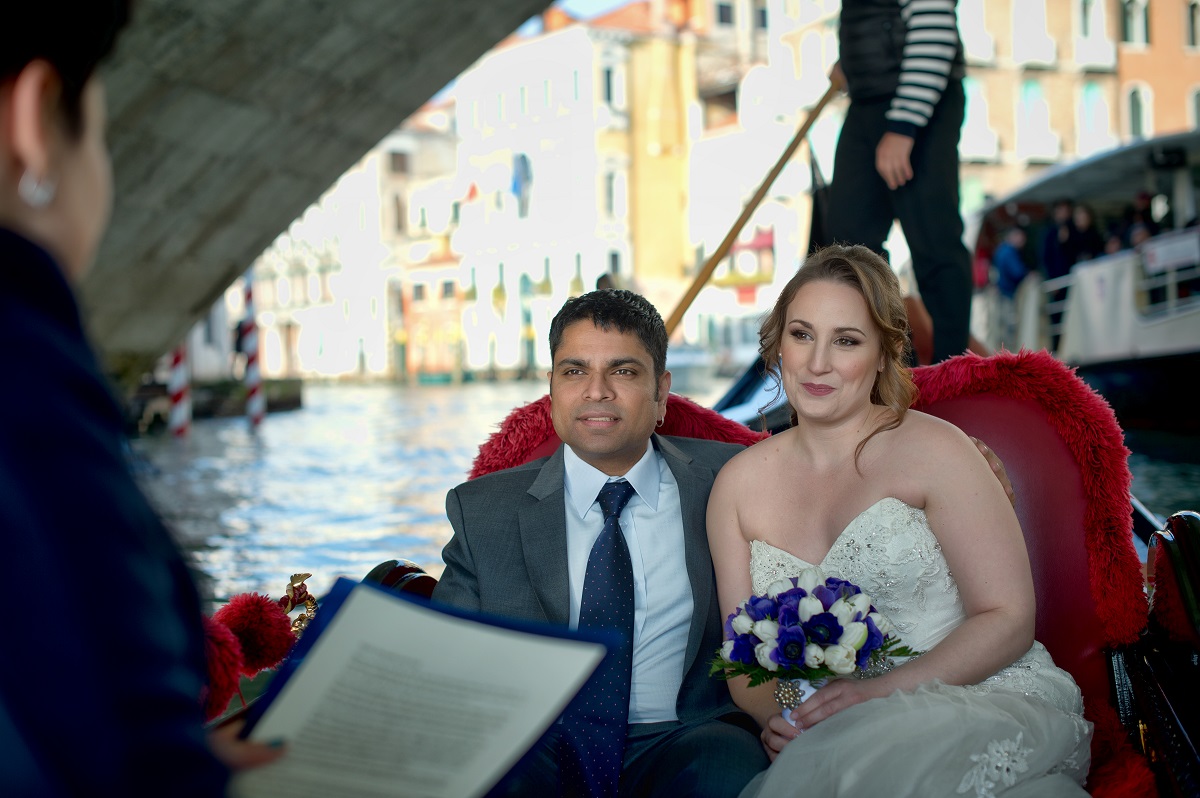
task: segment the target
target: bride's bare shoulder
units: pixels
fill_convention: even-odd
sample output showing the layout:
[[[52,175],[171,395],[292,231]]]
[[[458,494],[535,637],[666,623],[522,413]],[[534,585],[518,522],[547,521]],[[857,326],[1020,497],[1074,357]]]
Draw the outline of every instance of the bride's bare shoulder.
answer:
[[[784,455],[783,443],[789,432],[785,430],[753,444],[732,457],[723,467],[720,472],[721,479],[727,480],[751,478],[756,474],[761,474],[763,469],[779,462]]]

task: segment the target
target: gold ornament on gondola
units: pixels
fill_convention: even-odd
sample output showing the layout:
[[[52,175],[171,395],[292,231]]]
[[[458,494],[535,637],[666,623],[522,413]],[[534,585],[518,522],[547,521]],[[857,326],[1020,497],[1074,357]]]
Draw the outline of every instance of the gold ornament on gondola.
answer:
[[[291,630],[295,636],[299,637],[315,615],[318,607],[315,597],[308,591],[305,580],[313,575],[309,573],[300,573],[291,575],[289,583],[285,590],[285,596],[279,602],[285,612],[289,613],[298,606],[303,605],[305,609],[292,621]]]

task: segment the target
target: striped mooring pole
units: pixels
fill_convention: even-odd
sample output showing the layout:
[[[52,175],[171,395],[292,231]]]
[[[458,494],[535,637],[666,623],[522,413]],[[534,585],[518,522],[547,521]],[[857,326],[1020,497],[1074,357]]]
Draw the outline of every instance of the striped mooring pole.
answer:
[[[243,322],[243,350],[246,356],[245,372],[244,376],[246,391],[246,414],[252,429],[257,429],[263,419],[265,412],[265,396],[263,392],[259,362],[258,334],[253,301],[252,278],[247,274],[245,282],[245,318]]]
[[[186,343],[182,343],[173,350],[171,370],[167,386],[170,400],[170,406],[168,422],[168,429],[175,437],[186,437],[189,431],[191,416],[190,377],[186,354]]]

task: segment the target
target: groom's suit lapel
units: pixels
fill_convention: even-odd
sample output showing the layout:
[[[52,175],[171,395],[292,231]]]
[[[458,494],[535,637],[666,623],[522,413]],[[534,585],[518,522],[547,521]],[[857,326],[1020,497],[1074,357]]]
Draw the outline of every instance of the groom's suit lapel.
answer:
[[[691,457],[664,438],[654,434],[653,440],[675,477],[679,491],[685,543],[685,561],[691,587],[694,605],[683,670],[685,674],[690,670],[698,654],[712,607],[713,595],[713,573],[706,532],[706,516],[707,500],[715,474],[711,468],[694,463]]]
[[[518,511],[520,539],[526,567],[531,585],[548,622],[563,625],[568,625],[570,608],[565,507],[565,480],[564,447],[560,446],[543,466],[526,492],[534,501],[525,503]]]

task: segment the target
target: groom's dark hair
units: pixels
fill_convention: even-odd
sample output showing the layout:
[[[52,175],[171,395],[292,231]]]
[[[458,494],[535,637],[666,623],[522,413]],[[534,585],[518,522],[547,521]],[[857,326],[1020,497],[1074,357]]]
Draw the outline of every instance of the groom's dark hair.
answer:
[[[606,331],[614,326],[620,333],[633,332],[651,356],[656,382],[665,372],[668,338],[665,325],[659,312],[645,297],[625,289],[602,289],[568,299],[552,321],[549,334],[549,344],[552,361],[561,343],[564,331],[570,325],[581,320],[591,320],[596,327]]]

